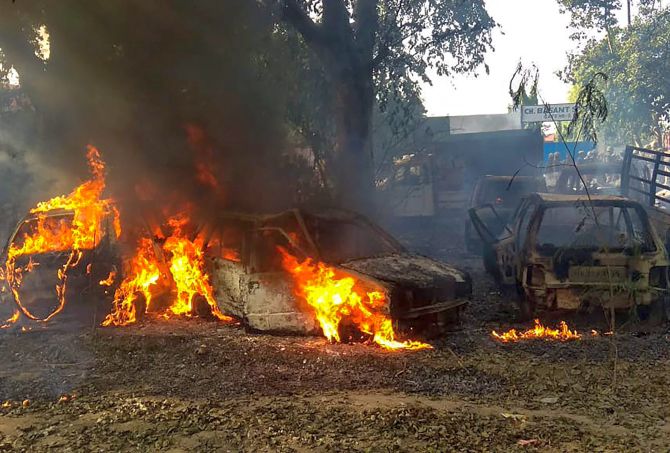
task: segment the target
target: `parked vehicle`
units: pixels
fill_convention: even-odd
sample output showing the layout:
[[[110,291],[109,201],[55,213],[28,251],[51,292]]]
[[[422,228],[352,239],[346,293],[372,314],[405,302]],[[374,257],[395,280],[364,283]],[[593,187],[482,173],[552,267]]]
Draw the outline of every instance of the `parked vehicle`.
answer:
[[[455,321],[471,296],[471,281],[469,275],[453,267],[422,256],[410,254],[391,236],[363,216],[348,211],[332,210],[317,212],[290,210],[274,215],[252,215],[227,213],[222,216],[219,224],[206,233],[209,246],[207,250],[215,296],[222,312],[238,317],[252,330],[309,333],[319,328],[307,309],[300,309],[301,302],[294,293],[291,277],[284,269],[278,247],[282,247],[300,260],[311,258],[325,263],[362,281],[384,289],[389,303],[388,312],[399,330],[443,329],[448,323]]]
[[[538,307],[553,309],[585,309],[599,306],[623,309],[640,306],[663,308],[667,305],[668,289],[668,256],[641,203],[618,196],[604,195],[581,196],[554,194],[532,194],[521,202],[512,219],[498,237],[494,235],[484,219],[497,218],[493,206],[469,210],[474,225],[489,248],[484,258],[487,269],[493,274],[501,286],[519,295],[521,313],[530,317]],[[481,212],[488,209],[493,211],[493,217],[482,217]]]
[[[445,137],[434,137],[424,144],[424,152],[409,151],[406,155],[394,160],[390,175],[378,186],[383,201],[396,219],[445,217],[456,211],[463,213],[467,208],[474,181],[481,176],[489,174],[498,175],[509,175],[521,171],[520,175],[528,175],[536,173],[530,166],[519,168],[519,162],[542,163],[543,139],[539,130],[522,130],[450,134]]]
[[[475,208],[487,205],[494,205],[499,221],[493,222],[483,219],[488,225],[498,225],[490,232],[496,236],[500,234],[522,198],[534,192],[546,192],[546,184],[543,177],[517,176],[494,176],[488,175],[479,179],[473,191],[470,203],[470,208]],[[465,242],[467,250],[473,253],[481,253],[483,244],[469,217],[465,222]],[[488,212],[484,211],[481,216],[486,216]]]

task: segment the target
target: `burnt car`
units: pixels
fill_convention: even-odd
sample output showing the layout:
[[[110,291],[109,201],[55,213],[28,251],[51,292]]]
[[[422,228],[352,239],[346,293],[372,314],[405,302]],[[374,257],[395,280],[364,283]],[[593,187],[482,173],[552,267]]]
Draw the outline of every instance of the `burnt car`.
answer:
[[[26,246],[26,241],[34,241],[39,236],[43,242],[42,246],[26,247],[26,252],[14,257],[13,268],[22,270],[20,280],[12,283],[5,279],[6,290],[2,292],[2,301],[10,303],[4,306],[15,306],[25,318],[36,321],[48,320],[65,308],[64,314],[75,318],[88,319],[94,310],[94,317],[99,317],[109,310],[110,298],[105,296],[111,289],[98,283],[108,279],[111,273],[118,273],[121,264],[115,217],[116,213],[112,210],[104,212],[90,241],[80,249],[81,255],[74,254],[70,246],[72,241],[72,226],[75,219],[75,211],[64,209],[56,209],[42,214],[28,214],[20,220],[8,239],[2,254],[2,262],[7,264],[9,251],[13,247],[20,249]],[[68,300],[91,294],[99,304],[69,304],[65,307],[60,304],[62,298],[58,296],[57,285],[62,285],[61,270],[67,266],[67,283],[65,296]],[[61,241],[64,247],[57,247]],[[7,265],[3,271],[8,272]],[[30,266],[32,270],[26,271]]]
[[[311,258],[329,265],[377,288],[382,288],[389,303],[387,310],[393,320],[395,327],[402,331],[436,329],[441,330],[458,317],[471,296],[471,280],[467,274],[453,267],[422,256],[410,254],[392,237],[381,228],[361,215],[343,210],[326,210],[320,211],[290,210],[274,215],[252,215],[229,213],[222,216],[218,226],[213,227],[206,233],[208,246],[206,252],[216,299],[222,312],[238,317],[251,330],[306,334],[318,332],[318,326],[310,310],[305,308],[295,294],[291,277],[283,268],[279,246],[299,259]]]
[[[470,208],[475,208],[493,204],[500,221],[494,223],[486,221],[493,229],[492,233],[497,236],[502,231],[502,227],[511,216],[522,198],[533,192],[546,192],[546,184],[543,177],[521,176],[492,176],[488,175],[479,179],[473,191],[470,203]],[[472,253],[482,253],[483,244],[469,217],[465,222],[465,242],[467,250]],[[482,216],[489,215],[483,211]]]
[[[620,309],[638,307],[666,309],[668,293],[668,256],[662,242],[650,223],[646,211],[638,202],[618,196],[606,195],[582,196],[536,193],[524,199],[500,235],[493,235],[480,213],[481,209],[492,209],[495,218],[495,209],[490,207],[470,210],[472,221],[489,248],[484,257],[486,267],[494,276],[502,287],[511,290],[510,294],[518,294],[522,316],[531,316],[538,307],[553,309],[586,309],[598,306]]]

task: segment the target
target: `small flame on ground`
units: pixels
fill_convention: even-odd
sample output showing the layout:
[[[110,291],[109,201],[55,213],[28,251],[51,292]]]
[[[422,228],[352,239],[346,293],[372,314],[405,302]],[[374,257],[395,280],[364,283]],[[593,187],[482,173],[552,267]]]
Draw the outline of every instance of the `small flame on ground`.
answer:
[[[20,313],[18,310],[15,310],[12,316],[4,321],[2,325],[0,325],[0,329],[4,329],[9,327],[15,323],[19,319]]]
[[[359,288],[358,282],[352,275],[344,275],[332,267],[320,262],[314,262],[309,258],[302,262],[279,246],[279,250],[283,257],[283,266],[292,276],[296,285],[296,294],[307,302],[312,308],[326,338],[331,341],[340,342],[339,325],[344,318],[351,320],[361,332],[372,336],[373,341],[387,349],[425,349],[432,348],[429,344],[413,341],[396,341],[391,319],[383,312],[388,306],[385,294],[381,291],[365,291]]]
[[[534,319],[534,328],[522,332],[512,329],[506,332],[498,334],[495,330],[491,332],[492,337],[497,340],[504,343],[513,342],[517,342],[522,340],[539,339],[544,339],[564,341],[580,339],[581,335],[575,330],[570,330],[564,321],[560,321],[559,325],[559,329],[552,329],[542,325],[539,319]]]

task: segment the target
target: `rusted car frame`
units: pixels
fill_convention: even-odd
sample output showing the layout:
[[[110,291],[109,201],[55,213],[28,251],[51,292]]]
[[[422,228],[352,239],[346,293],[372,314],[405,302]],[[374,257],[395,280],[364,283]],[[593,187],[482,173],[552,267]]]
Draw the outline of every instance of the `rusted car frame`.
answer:
[[[531,193],[546,191],[546,184],[543,177],[525,176],[494,176],[488,175],[479,178],[474,188],[470,201],[470,208],[476,208],[495,205],[492,214],[498,218],[500,224],[492,234],[500,233],[508,221],[520,199]],[[464,228],[465,242],[467,250],[472,253],[482,253],[483,245],[476,231],[473,227],[470,219],[466,219]]]
[[[666,306],[668,297],[668,256],[662,242],[651,224],[643,207],[637,202],[617,196],[606,195],[582,196],[551,194],[533,194],[521,202],[505,233],[494,239],[481,220],[476,209],[469,211],[473,221],[490,251],[484,257],[486,266],[502,286],[520,295],[520,308],[525,316],[531,316],[537,307],[553,309],[577,309],[599,306],[620,309],[656,304]],[[561,246],[545,241],[552,238]],[[577,219],[572,225],[570,215]]]

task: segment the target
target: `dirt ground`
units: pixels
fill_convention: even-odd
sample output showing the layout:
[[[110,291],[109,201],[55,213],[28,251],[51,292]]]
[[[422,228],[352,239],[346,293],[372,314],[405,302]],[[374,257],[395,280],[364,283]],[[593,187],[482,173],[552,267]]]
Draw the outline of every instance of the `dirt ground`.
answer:
[[[665,329],[630,328],[613,336],[590,337],[590,328],[604,329],[603,320],[566,317],[584,336],[582,340],[563,343],[537,341],[520,344],[499,344],[491,339],[490,330],[529,325],[513,323],[513,307],[500,296],[477,259],[454,248],[431,248],[432,255],[458,263],[472,274],[475,294],[460,327],[442,339],[433,341],[434,349],[416,352],[387,352],[367,343],[329,344],[322,338],[282,337],[247,333],[239,326],[192,320],[165,323],[156,320],[128,328],[97,328],[55,324],[23,333],[18,329],[0,331],[0,402],[7,401],[0,409],[0,451],[368,451],[669,451],[670,445],[670,337]],[[546,314],[541,318],[551,325],[559,318]]]

